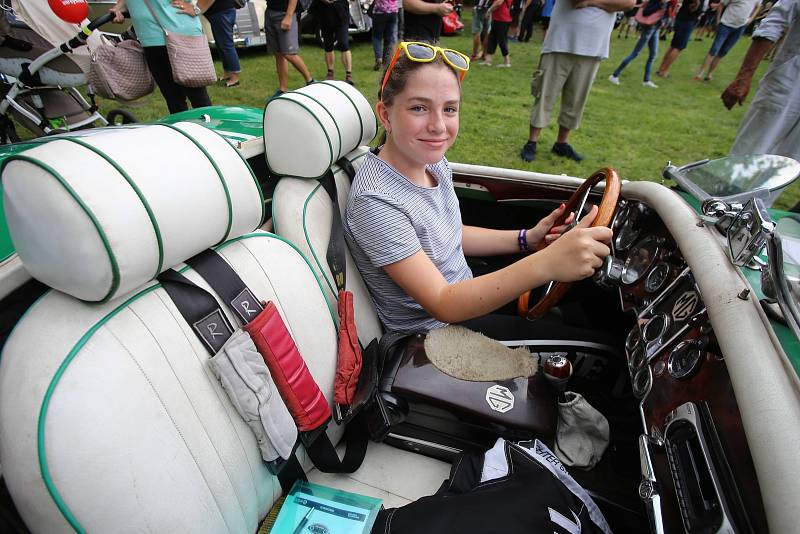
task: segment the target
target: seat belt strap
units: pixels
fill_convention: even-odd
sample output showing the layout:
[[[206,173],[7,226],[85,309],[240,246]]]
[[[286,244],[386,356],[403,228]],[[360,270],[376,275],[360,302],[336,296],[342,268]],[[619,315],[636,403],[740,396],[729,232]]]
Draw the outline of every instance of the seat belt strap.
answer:
[[[331,473],[351,473],[360,467],[366,453],[368,439],[365,424],[356,417],[346,430],[347,446],[344,459],[340,460],[325,431],[325,425],[309,432],[301,432],[301,439],[312,462],[321,471]],[[247,295],[254,302],[258,304],[258,310],[264,310],[260,302],[233,268],[216,252],[209,249],[185,262],[196,270],[225,302],[230,302],[233,310],[237,311],[235,305],[241,303],[240,295]],[[250,308],[240,307],[237,314],[244,320],[246,309],[255,310],[252,306]],[[284,465],[280,472],[296,470],[297,466]],[[294,455],[286,462],[293,462]]]
[[[211,356],[216,354],[233,334],[234,330],[217,301],[210,293],[176,271],[169,269],[159,275],[158,280],[183,317],[192,328]],[[287,460],[278,459],[267,464],[271,472],[275,473],[284,492],[288,492],[297,479],[308,480],[294,452]],[[211,253],[221,262],[242,282],[233,269],[217,253]],[[234,291],[235,287],[231,286],[228,291]],[[242,291],[236,291],[233,295],[238,295]],[[221,291],[211,284],[215,291]],[[212,258],[208,263],[215,262]],[[220,295],[227,301],[226,296]]]
[[[345,255],[346,245],[344,239],[343,224],[338,199],[338,195],[333,171],[329,168],[319,183],[328,195],[332,203],[332,216],[330,237],[326,254],[326,259],[338,291],[344,290],[346,283],[346,268]],[[346,174],[351,182],[355,174],[355,170],[352,164],[346,157],[342,157],[336,163]]]
[[[193,330],[211,356],[215,355],[233,334],[234,330],[217,301],[212,295],[192,282],[187,278],[173,269],[168,269],[159,275],[157,279],[160,283],[181,314]]]
[[[263,305],[246,285],[232,267],[217,253],[212,250],[208,249],[186,261],[201,277],[207,281],[236,315],[241,319],[243,324],[247,324],[265,309]]]

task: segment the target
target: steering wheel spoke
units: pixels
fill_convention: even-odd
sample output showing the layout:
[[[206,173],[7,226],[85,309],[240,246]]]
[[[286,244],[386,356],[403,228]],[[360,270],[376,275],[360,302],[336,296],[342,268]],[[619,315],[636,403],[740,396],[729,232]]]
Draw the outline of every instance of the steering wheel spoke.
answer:
[[[565,205],[564,215],[554,225],[562,225],[570,212],[575,212],[575,218],[565,231],[569,231],[577,225],[580,215],[585,207],[592,189],[601,181],[605,181],[605,186],[597,215],[591,226],[610,226],[619,200],[621,185],[621,181],[616,171],[610,167],[595,172],[576,190]],[[537,303],[530,303],[532,291],[528,291],[519,297],[517,305],[518,314],[530,320],[536,319],[541,317],[561,300],[570,287],[571,283],[550,281],[547,285],[544,295]]]

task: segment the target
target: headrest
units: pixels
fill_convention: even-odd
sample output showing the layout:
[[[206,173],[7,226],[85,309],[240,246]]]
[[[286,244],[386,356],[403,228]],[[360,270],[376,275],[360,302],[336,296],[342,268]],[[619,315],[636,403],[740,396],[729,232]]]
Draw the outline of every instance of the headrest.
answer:
[[[316,82],[297,91],[288,92],[267,102],[264,114],[264,131],[265,153],[269,170],[276,175],[316,179],[320,177],[340,158],[359,146],[370,143],[378,130],[375,116],[369,103],[361,93],[349,84],[339,81]]]
[[[76,136],[58,137],[7,159],[2,170],[5,214],[14,245],[28,272],[41,282],[85,301],[102,302],[131,291],[167,269],[216,244],[254,230],[263,220],[264,203],[259,185],[249,166],[234,148],[218,134],[194,123],[182,122],[174,125],[160,124],[92,130]]]

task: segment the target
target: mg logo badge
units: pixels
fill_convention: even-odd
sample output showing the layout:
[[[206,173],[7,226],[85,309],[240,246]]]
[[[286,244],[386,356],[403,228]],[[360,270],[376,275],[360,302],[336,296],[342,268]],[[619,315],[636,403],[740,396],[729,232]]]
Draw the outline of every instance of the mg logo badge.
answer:
[[[693,291],[687,291],[680,296],[675,302],[671,313],[675,321],[684,321],[690,316],[699,302],[699,295]]]
[[[504,414],[514,408],[514,397],[510,390],[507,387],[495,384],[487,389],[485,397],[486,401],[491,409]]]

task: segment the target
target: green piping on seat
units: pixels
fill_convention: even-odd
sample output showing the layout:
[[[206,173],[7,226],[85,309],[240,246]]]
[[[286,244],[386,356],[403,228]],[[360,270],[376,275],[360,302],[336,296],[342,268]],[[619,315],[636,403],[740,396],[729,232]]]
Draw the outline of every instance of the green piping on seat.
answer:
[[[113,253],[110,243],[98,220],[94,214],[62,176],[54,169],[48,165],[30,156],[23,154],[18,154],[11,156],[5,160],[3,167],[9,162],[15,160],[25,161],[44,170],[56,179],[82,209],[89,218],[94,226],[105,248],[109,261],[111,265],[112,277],[111,287],[103,298],[98,301],[93,301],[101,304],[106,302],[112,297],[119,287],[120,283],[120,274],[117,260]]]
[[[296,92],[298,93],[294,93],[294,96],[303,96],[310,99],[315,102],[327,113],[330,118],[336,129],[339,142],[339,155],[342,151],[342,138],[341,131],[336,120],[333,116],[329,109],[321,104],[317,99],[308,95],[304,93]]]
[[[158,276],[162,270],[164,254],[163,247],[163,241],[159,226],[154,213],[151,208],[144,195],[125,170],[102,150],[78,138],[68,137],[64,137],[63,140],[75,143],[94,152],[101,157],[121,174],[139,198],[151,222],[156,237],[158,248],[158,261],[157,268],[153,277],[154,278]]]
[[[306,224],[307,216],[306,218],[307,207],[311,199],[322,186],[318,183],[316,187],[310,192],[304,201],[302,215],[302,222],[303,230],[307,245],[312,254],[313,258],[319,269],[319,271],[334,296],[338,301],[338,293],[334,288],[319,260],[312,245]],[[366,156],[367,152],[365,152],[350,160],[351,164]],[[344,172],[341,168],[339,172]],[[273,216],[273,225],[275,220]]]
[[[133,302],[143,296],[161,287],[161,284],[155,283],[132,296],[123,303],[97,321],[76,343],[62,362],[51,380],[45,392],[40,409],[37,427],[37,454],[42,478],[48,492],[64,518],[76,532],[85,533],[84,529],[69,508],[57,489],[49,471],[45,441],[45,432],[47,415],[50,401],[60,380],[68,367],[93,335],[111,319]],[[318,276],[312,267],[307,257],[292,243],[283,237],[267,232],[254,232],[237,237],[219,245],[215,250],[222,250],[233,243],[250,238],[265,237],[274,238],[289,245],[293,249],[303,258],[317,284],[324,301],[328,309],[331,320],[335,329],[337,324],[331,303],[329,302]],[[190,268],[186,266],[179,272],[184,272]]]
[[[269,103],[275,101],[284,100],[288,102],[291,102],[307,111],[319,125],[326,138],[328,145],[330,157],[330,163],[325,169],[329,168],[334,162],[333,155],[333,150],[331,140],[326,130],[317,116],[305,105],[290,98],[287,98],[288,93],[284,95],[270,99],[264,112],[265,118],[264,122],[266,125],[266,113]],[[276,172],[269,163],[269,159],[267,155],[266,145],[266,141],[268,133],[265,128],[264,136],[265,142],[265,159],[267,167],[270,173],[277,177],[287,176],[286,175]],[[318,179],[325,175],[324,173],[316,177],[309,177],[309,179]]]
[[[226,198],[228,210],[228,221],[226,230],[224,236],[217,244],[221,244],[227,240],[232,227],[233,215],[233,211],[232,202],[227,184],[223,176],[221,171],[216,163],[204,147],[188,133],[170,124],[158,123],[159,126],[162,126],[178,132],[192,142],[204,154],[215,170],[223,188]]]
[[[264,205],[265,201],[263,191],[257,178],[251,167],[239,150],[232,146],[234,152],[244,164],[251,176],[256,186],[259,195],[261,206],[261,219],[258,226],[261,226],[265,221],[266,210]],[[207,127],[206,130],[211,132],[222,140],[227,146],[231,146],[230,143],[222,134],[215,130]]]
[[[343,94],[350,102],[353,107],[355,111],[359,121],[360,129],[361,134],[359,138],[358,143],[360,145],[364,137],[364,127],[360,112],[358,107],[349,95],[339,87],[334,84],[327,81],[320,82],[321,83],[328,86],[332,87]]]

